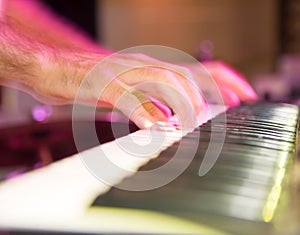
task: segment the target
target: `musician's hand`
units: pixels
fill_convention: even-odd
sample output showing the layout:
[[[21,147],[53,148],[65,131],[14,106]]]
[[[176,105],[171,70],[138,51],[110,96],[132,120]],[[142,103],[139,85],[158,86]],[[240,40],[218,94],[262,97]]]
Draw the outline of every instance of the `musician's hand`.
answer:
[[[203,74],[203,67],[197,75],[199,68],[199,63],[195,63],[197,69],[193,72],[195,66],[191,66],[191,71],[185,67],[163,62],[141,54],[118,54],[106,57],[98,54],[86,54],[82,52],[91,51],[87,41],[75,40],[81,38],[79,32],[71,32],[65,44],[59,41],[67,37],[56,37],[63,35],[68,27],[50,14],[40,22],[36,22],[32,17],[37,15],[35,9],[42,9],[37,5],[25,5],[21,7],[31,21],[26,20],[20,24],[13,22],[7,23],[0,20],[0,84],[15,87],[28,92],[43,102],[54,104],[63,104],[77,102],[93,105],[116,107],[131,118],[139,127],[144,128],[158,121],[167,121],[172,112],[176,114],[183,127],[194,127],[198,122],[197,118],[206,118],[206,102],[200,90],[210,91],[213,95],[217,92],[214,86],[207,86],[209,80],[207,74]],[[235,104],[241,100],[254,99],[255,95],[248,83],[222,63],[206,63],[206,67],[212,74],[226,103]],[[19,12],[8,7],[11,16],[18,18]],[[51,29],[51,25],[61,25]],[[36,27],[27,28],[27,24]],[[62,29],[56,33],[57,28]],[[40,37],[42,31],[44,36]]]
[[[199,89],[188,75],[189,71],[185,68],[157,60],[142,54],[115,54],[107,57],[103,59],[96,56],[92,56],[74,55],[67,58],[61,57],[57,59],[61,62],[55,62],[50,66],[46,66],[49,70],[52,66],[53,70],[44,71],[44,74],[48,74],[46,82],[37,84],[36,88],[39,92],[64,103],[72,101],[76,96],[76,101],[81,103],[93,105],[115,107],[120,110],[125,114],[141,128],[147,127],[158,121],[167,121],[171,114],[171,110],[176,113],[182,126],[189,128],[194,127],[197,123],[197,117],[205,118],[207,107]]]
[[[79,102],[92,105],[116,107],[128,116],[141,128],[148,127],[158,121],[167,121],[172,111],[176,114],[183,128],[195,127],[200,119],[205,119],[207,107],[200,89],[205,88],[207,75],[203,75],[203,68],[199,74],[191,72],[188,68],[160,61],[141,54],[117,54],[110,56],[95,54],[75,53],[68,50],[53,50],[52,48],[18,34],[10,27],[3,25],[1,27],[7,27],[6,34],[1,38],[0,43],[14,50],[14,56],[7,50],[3,50],[4,55],[0,61],[4,69],[0,71],[0,84],[11,86],[27,91],[43,102],[53,104],[62,104],[73,103],[75,99]],[[233,103],[234,94],[241,99],[253,99],[255,96],[248,84],[221,63],[207,64],[206,66],[212,73],[226,101]],[[15,41],[23,41],[22,46],[13,42],[7,35],[12,35]],[[12,84],[3,78],[21,82]],[[159,108],[155,103],[164,108]]]
[[[28,92],[44,103],[55,104],[70,104],[75,100],[81,103],[100,106],[107,105],[118,108],[135,122],[141,128],[147,127],[158,121],[167,121],[172,111],[176,113],[182,127],[194,127],[197,123],[197,118],[201,115],[204,119],[206,115],[206,105],[198,87],[193,82],[188,70],[182,67],[160,61],[141,54],[116,54],[109,56],[102,54],[92,54],[80,49],[75,51],[62,47],[56,47],[37,40],[29,33],[22,32],[6,22],[0,21],[0,55],[0,85],[10,86]],[[165,109],[158,108],[155,103],[159,105]]]
[[[48,77],[47,82],[39,84],[39,92],[55,98],[62,98],[60,102],[73,102],[77,94],[77,102],[88,104],[116,108],[120,110],[129,117],[141,128],[149,127],[154,123],[158,121],[167,121],[171,113],[170,109],[178,116],[183,127],[194,127],[197,123],[197,117],[205,118],[207,107],[205,100],[200,90],[203,89],[206,93],[208,89],[214,94],[218,93],[218,88],[225,103],[231,105],[235,105],[242,101],[251,101],[256,100],[256,94],[248,83],[243,77],[228,66],[221,62],[206,62],[204,65],[212,76],[217,86],[207,86],[211,78],[204,68],[198,65],[179,66],[161,61],[142,54],[114,54],[103,59],[96,55],[77,55],[69,56],[59,63],[54,63],[54,70],[47,73],[53,75]]]

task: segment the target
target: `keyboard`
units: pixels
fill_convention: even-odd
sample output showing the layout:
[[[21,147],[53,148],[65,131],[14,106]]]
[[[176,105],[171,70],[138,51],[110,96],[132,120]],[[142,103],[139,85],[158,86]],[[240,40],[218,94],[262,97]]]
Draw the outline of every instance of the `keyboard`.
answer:
[[[0,185],[0,228],[5,231],[51,234],[56,232],[70,234],[229,234],[284,234],[284,228],[278,228],[279,221],[285,212],[285,194],[288,190],[288,183],[295,152],[299,112],[296,106],[286,104],[254,103],[231,108],[224,112],[224,107],[211,108],[210,117],[196,129],[187,132],[175,130],[157,130],[153,132],[146,130],[141,130],[108,143],[97,146],[68,158],[53,163],[46,167],[32,171],[19,177],[4,181]],[[133,156],[124,147],[133,142],[142,145],[149,141],[149,137],[160,140],[160,132],[164,137],[158,151],[142,157]],[[91,158],[97,158],[97,164],[101,165],[106,175],[97,176],[88,163]],[[103,153],[121,169],[117,174],[105,170],[105,164],[107,159],[103,159]]]

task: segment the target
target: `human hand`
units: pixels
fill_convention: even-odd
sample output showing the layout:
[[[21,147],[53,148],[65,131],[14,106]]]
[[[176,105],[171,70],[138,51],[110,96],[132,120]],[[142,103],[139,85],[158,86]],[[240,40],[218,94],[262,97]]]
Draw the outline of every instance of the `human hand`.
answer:
[[[189,76],[188,69],[172,64],[164,62],[158,60],[142,54],[115,54],[104,58],[99,58],[92,56],[85,58],[81,55],[77,60],[75,55],[63,59],[68,62],[68,66],[62,62],[56,62],[50,66],[45,67],[49,70],[43,72],[48,75],[45,83],[39,83],[36,88],[39,92],[51,97],[60,98],[61,103],[69,102],[75,99],[76,102],[82,103],[94,106],[117,108],[125,114],[141,128],[148,127],[159,121],[167,122],[171,114],[170,108],[176,114],[183,128],[190,128],[196,126],[198,119],[206,116],[207,107],[200,90]],[[58,60],[63,60],[61,56]]]
[[[215,94],[219,91],[226,104],[233,105],[237,104],[242,100],[255,100],[256,96],[250,85],[237,73],[226,65],[220,62],[210,62],[206,63],[204,68],[198,63],[192,65],[180,66],[164,62],[158,60],[142,54],[114,54],[103,59],[98,56],[80,56],[79,60],[74,56],[68,59],[70,67],[60,66],[54,70],[60,73],[55,76],[47,76],[52,79],[44,84],[39,88],[40,92],[45,94],[50,92],[50,97],[62,97],[61,102],[73,102],[76,96],[76,102],[103,107],[117,108],[125,114],[142,129],[150,126],[159,121],[167,122],[171,114],[170,108],[177,115],[183,128],[191,128],[197,125],[200,119],[205,119],[207,112],[206,97],[202,94],[201,90]],[[211,79],[205,68],[211,73],[216,83],[207,80]],[[61,82],[61,74],[65,74],[64,83]]]
[[[215,81],[214,83],[203,67],[195,59],[192,66],[182,66],[161,61],[142,54],[125,53],[117,53],[110,55],[86,53],[85,47],[75,51],[61,46],[49,44],[35,39],[31,33],[20,31],[12,25],[0,21],[0,43],[1,47],[0,72],[0,84],[15,87],[31,94],[44,103],[57,104],[71,104],[75,101],[81,103],[100,107],[107,106],[119,109],[141,128],[148,127],[158,121],[168,121],[171,114],[175,113],[182,127],[187,128],[193,127],[206,118],[207,109],[206,100],[210,100],[205,93],[210,93],[213,98],[219,90],[226,103],[237,104],[239,100],[254,99],[255,95],[250,86],[238,75],[221,62],[204,64],[211,73]],[[159,47],[158,54],[164,54]]]
[[[180,125],[184,128],[190,128],[196,126],[199,118],[205,119],[206,113],[206,105],[199,88],[194,83],[188,69],[158,60],[142,54],[125,53],[116,53],[108,56],[101,54],[86,53],[81,50],[75,52],[65,48],[59,49],[32,39],[32,38],[20,33],[8,24],[0,22],[0,43],[2,56],[0,62],[0,84],[16,88],[29,93],[41,102],[49,104],[71,104],[75,102],[101,107],[108,105],[119,109],[141,128],[148,127],[158,121],[167,121],[171,114],[170,109],[177,115]],[[151,102],[156,98],[157,102]],[[159,104],[160,108],[154,103]]]

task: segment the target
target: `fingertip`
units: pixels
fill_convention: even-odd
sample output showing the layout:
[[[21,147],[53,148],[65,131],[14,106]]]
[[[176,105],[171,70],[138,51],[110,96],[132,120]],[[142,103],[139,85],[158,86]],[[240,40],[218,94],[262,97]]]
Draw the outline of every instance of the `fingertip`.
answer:
[[[138,128],[143,129],[147,129],[151,128],[154,124],[154,123],[149,117],[137,116],[132,116],[131,119],[137,126]]]
[[[240,104],[240,99],[238,95],[232,90],[227,88],[223,88],[222,90],[222,94],[224,102],[226,105],[235,106]]]
[[[141,129],[146,129],[151,128],[154,124],[155,123],[160,121],[162,122],[166,122],[169,120],[168,119],[162,112],[162,111],[153,104],[150,102],[146,102],[142,104],[132,113],[131,118],[131,120]]]
[[[149,120],[145,119],[143,123],[143,128],[148,129],[150,128],[155,124]]]
[[[245,91],[246,99],[250,101],[255,101],[259,98],[258,97],[254,90],[250,87],[251,88],[245,89]]]

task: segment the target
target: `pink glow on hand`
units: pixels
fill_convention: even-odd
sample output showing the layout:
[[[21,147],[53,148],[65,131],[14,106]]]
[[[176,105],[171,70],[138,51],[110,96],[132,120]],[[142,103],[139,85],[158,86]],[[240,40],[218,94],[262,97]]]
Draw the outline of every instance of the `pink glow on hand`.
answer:
[[[220,88],[220,89],[222,93],[223,99],[225,104],[232,106],[235,106],[240,104],[240,100],[237,94],[232,90],[228,88]]]
[[[170,118],[172,116],[172,112],[170,108],[163,104],[159,101],[151,97],[150,99],[153,104],[162,111],[164,115],[168,118]]]
[[[233,69],[224,63],[219,61],[211,61],[203,63],[206,68],[211,74],[222,92],[222,96],[225,97],[225,103],[226,99],[233,100],[237,98],[233,98],[233,93],[242,101],[257,101],[257,96],[255,92],[244,76]]]

